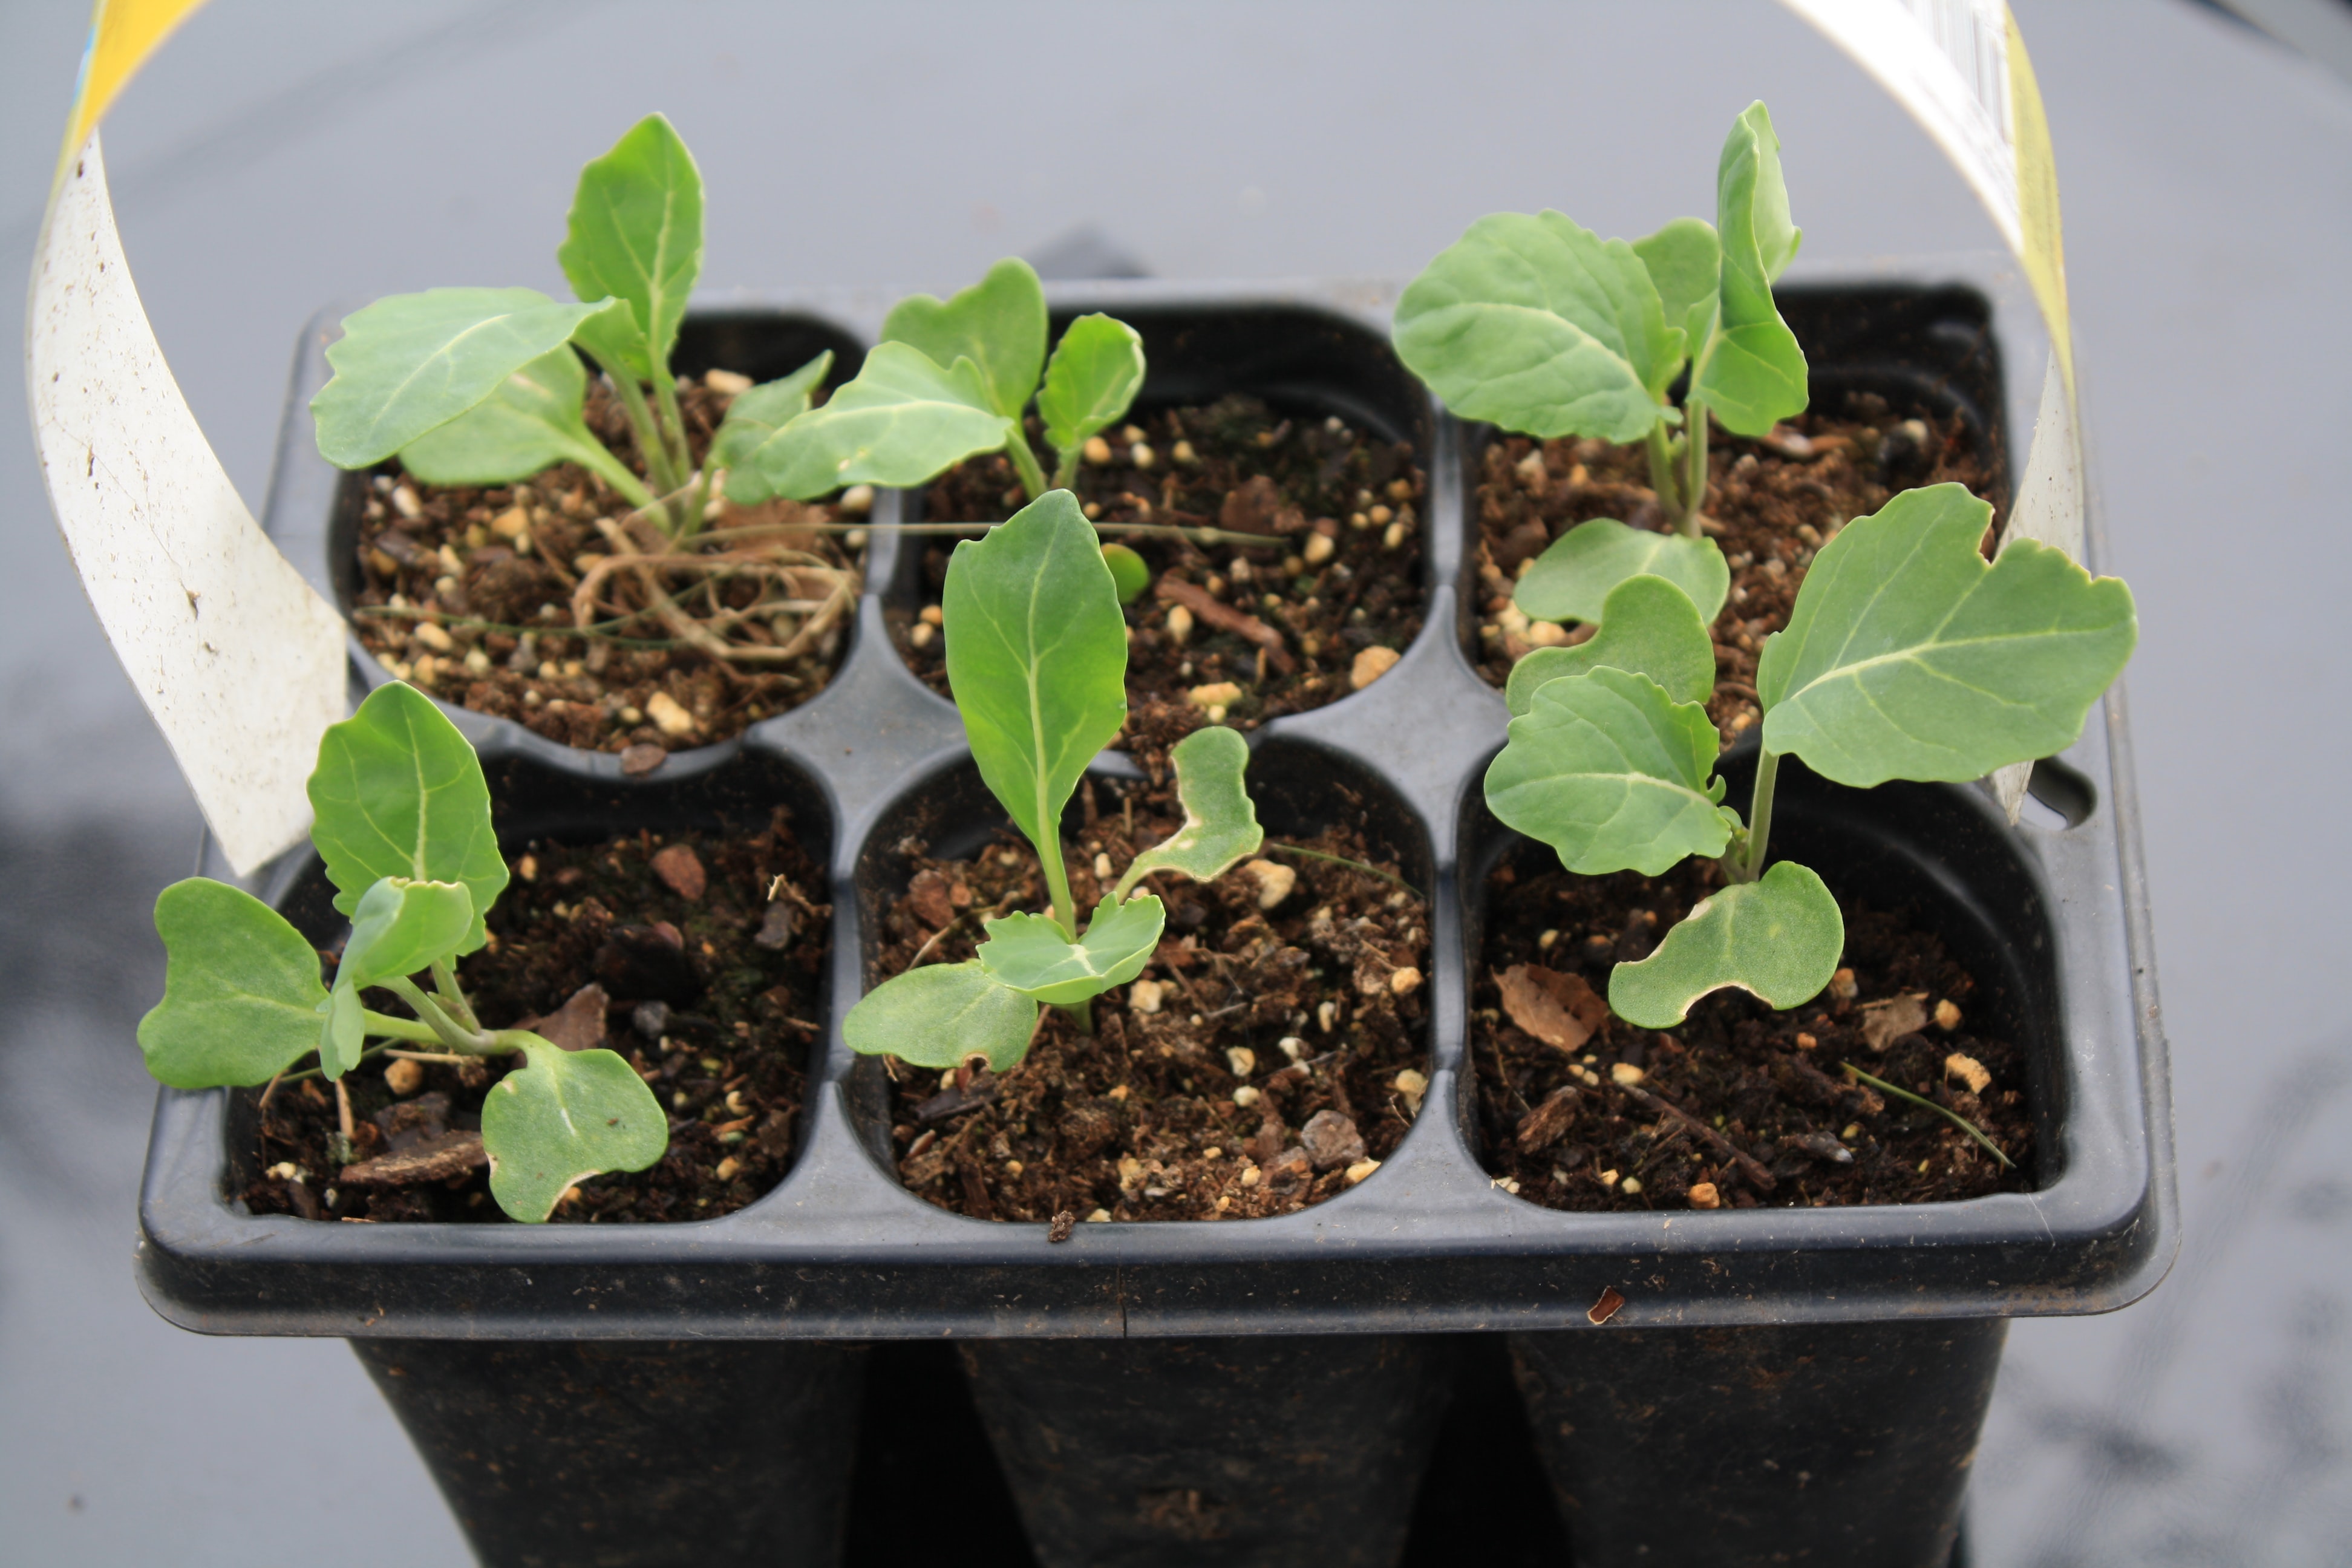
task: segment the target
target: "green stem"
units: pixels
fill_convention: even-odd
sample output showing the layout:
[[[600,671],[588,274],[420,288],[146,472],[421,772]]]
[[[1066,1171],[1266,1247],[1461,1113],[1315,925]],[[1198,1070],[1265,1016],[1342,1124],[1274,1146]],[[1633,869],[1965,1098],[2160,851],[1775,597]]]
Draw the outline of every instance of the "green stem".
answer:
[[[1078,940],[1075,906],[1057,830],[1049,830],[1044,841],[1036,845],[1046,878],[1049,895],[1052,899],[1054,919],[1073,944]]]
[[[1065,453],[1057,454],[1057,464],[1052,479],[1052,489],[1072,489],[1083,449],[1081,446]]]
[[[1696,540],[1701,536],[1700,521],[1706,493],[1708,476],[1709,415],[1706,405],[1686,399],[1685,408],[1686,433],[1685,457],[1686,466],[1682,486],[1684,508],[1679,528],[1685,536]]]
[[[606,363],[590,350],[621,403],[646,467],[651,490],[666,495],[678,489],[683,478],[671,463],[669,449],[657,421],[638,383],[625,366]]]
[[[479,1032],[480,1024],[457,982],[453,964],[446,958],[434,962],[430,967],[437,997],[463,1026]]]
[[[435,1000],[404,976],[385,981],[384,985],[410,1005],[437,1037],[453,1051],[474,1055],[493,1055],[491,1037],[478,1030],[467,1029],[452,1018]]]
[[[1049,489],[1044,472],[1029,445],[1025,431],[1019,420],[1013,420],[1011,434],[1003,448],[1011,458],[1031,501],[1040,498]]]
[[[1779,755],[1767,748],[1759,752],[1751,800],[1748,826],[1741,850],[1726,858],[1725,868],[1736,882],[1753,882],[1761,876],[1766,858],[1779,761]]]
[[[430,1026],[417,1020],[400,1018],[377,1013],[372,1010],[362,1010],[363,1031],[367,1036],[389,1037],[421,1044],[446,1044]]]
[[[1061,1008],[1073,1021],[1081,1035],[1090,1037],[1095,1033],[1092,1019],[1092,998],[1087,998]]]
[[[584,467],[588,468],[635,508],[644,509],[655,506],[657,498],[623,462],[600,442],[593,438],[571,449],[570,455]]]
[[[1842,1066],[1846,1073],[1879,1089],[1926,1108],[1950,1121],[1994,1155],[2005,1168],[2014,1168],[2013,1163],[1988,1136],[1964,1117],[1935,1101],[1899,1088],[1854,1067],[1849,1062]]]
[[[1675,475],[1665,426],[1662,420],[1652,423],[1647,435],[1646,447],[1653,488],[1660,505],[1679,526],[1682,521]]]
[[[1406,879],[1375,867],[1339,856],[1279,842],[1266,842],[1262,846],[1265,849],[1328,862],[1393,884],[1417,895],[1417,889]]]
[[[653,366],[656,393],[666,426],[667,447],[675,479],[674,489],[684,483],[686,475],[691,470],[692,461],[675,379],[667,364],[656,363]]]

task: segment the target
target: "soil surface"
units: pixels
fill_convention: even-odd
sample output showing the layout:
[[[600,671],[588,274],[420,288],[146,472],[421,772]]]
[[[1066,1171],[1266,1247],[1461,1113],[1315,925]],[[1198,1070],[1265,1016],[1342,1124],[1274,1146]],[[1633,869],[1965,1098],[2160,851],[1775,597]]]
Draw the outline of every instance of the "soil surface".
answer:
[[[1514,1193],[1546,1206],[1580,1211],[1933,1203],[2033,1188],[2033,1140],[2022,1050],[1974,1029],[1975,981],[1945,955],[1941,942],[1896,914],[1846,903],[1846,947],[1838,978],[1817,1000],[1782,1013],[1736,989],[1703,998],[1682,1026],[1665,1033],[1639,1029],[1605,1010],[1610,965],[1639,959],[1720,879],[1713,862],[1687,862],[1662,878],[1570,876],[1538,846],[1507,859],[1489,879],[1486,935],[1474,978],[1472,1039],[1484,1166]],[[2016,1163],[2010,1170],[1942,1114],[1846,1078],[1845,1063],[1966,1117]]]
[[[1873,393],[1847,394],[1836,413],[1816,408],[1758,440],[1712,430],[1705,528],[1725,553],[1733,583],[1722,613],[1712,627],[1719,680],[1706,707],[1727,745],[1761,718],[1753,684],[1764,638],[1783,626],[1813,554],[1851,519],[1874,513],[1902,489],[1958,481],[1994,505],[1996,528],[2005,515],[1992,458],[1959,417],[1938,421],[1924,409],[1896,410]],[[1511,605],[1511,586],[1531,561],[1574,526],[1595,518],[1612,518],[1637,528],[1667,528],[1652,489],[1645,448],[1572,437],[1544,443],[1521,436],[1499,436],[1486,447],[1478,478],[1481,676],[1498,689],[1506,685],[1511,667],[1544,637],[1574,644],[1591,634],[1586,628],[1532,626]]]
[[[1152,570],[1154,584],[1129,606],[1130,722],[1122,744],[1140,754],[1158,752],[1209,721],[1247,730],[1278,715],[1318,708],[1362,688],[1396,661],[1422,628],[1426,596],[1422,574],[1425,481],[1409,444],[1388,442],[1337,418],[1286,417],[1257,399],[1235,395],[1207,405],[1159,411],[1105,435],[1076,475],[1074,489],[1089,517],[1107,522],[1217,528],[1264,537],[1266,543],[1237,546],[1103,530],[1103,538],[1132,547]],[[935,521],[1003,521],[1026,502],[1008,458],[998,453],[960,464],[928,488],[922,515]],[[923,537],[919,616],[895,619],[893,637],[911,669],[941,696],[950,694],[938,611],[953,539]]]
[[[1168,931],[1139,982],[1093,999],[1094,1036],[1079,1035],[1066,1013],[1049,1007],[1027,1057],[1004,1075],[937,1073],[884,1058],[894,1081],[893,1144],[906,1186],[938,1205],[980,1218],[1054,1222],[1057,1233],[1084,1221],[1251,1218],[1296,1212],[1368,1177],[1408,1132],[1426,1087],[1428,918],[1424,900],[1393,881],[1272,847],[1258,866],[1237,868],[1207,887],[1163,875],[1147,879],[1169,906]],[[1042,879],[1027,842],[1009,835],[968,862],[919,859],[911,886],[888,914],[877,980],[902,972],[923,947],[929,963],[971,957],[987,913],[1045,908]],[[1069,864],[1075,900],[1088,909],[1133,857],[1180,826],[1161,795],[1139,789],[1130,829],[1121,804],[1097,781],[1104,808],[1078,840]],[[1394,872],[1345,826],[1302,844]]]
[[[584,573],[616,552],[612,532],[633,508],[584,468],[562,463],[521,485],[437,488],[410,479],[395,459],[373,474],[358,528],[360,579],[350,618],[362,642],[394,674],[451,703],[516,721],[562,745],[614,752],[653,747],[655,754],[717,742],[817,696],[836,669],[854,615],[864,535],[821,529],[844,518],[843,504],[724,507],[706,523],[705,550],[727,550],[729,532],[764,527],[759,544],[784,546],[803,574],[785,584],[827,611],[726,621],[726,612],[751,607],[771,582],[751,574],[666,573],[664,585],[698,617],[718,617],[728,641],[784,647],[808,619],[820,622],[803,652],[782,663],[721,660],[687,645],[650,614],[621,621],[607,606],[594,612],[606,635],[574,636],[573,594]],[[645,471],[625,417],[603,382],[591,383],[584,411],[589,426],[640,476]],[[682,377],[678,395],[698,463],[732,395]],[[640,523],[631,542],[637,551],[663,549],[661,537]]]
[[[750,1204],[781,1181],[795,1153],[809,1047],[816,1029],[831,910],[807,900],[825,889],[822,871],[799,847],[780,811],[768,831],[748,837],[639,834],[585,847],[537,843],[509,860],[516,875],[488,917],[491,944],[461,961],[458,979],[486,1026],[529,1026],[571,1049],[603,1045],[630,1059],[670,1113],[668,1152],[646,1172],[604,1173],[582,1184],[554,1210],[554,1221],[677,1221],[716,1217]],[[314,1077],[278,1084],[260,1113],[256,1180],[241,1194],[253,1212],[370,1221],[504,1221],[479,1161],[436,1177],[392,1185],[359,1185],[329,1153],[339,1125],[334,1089]],[[478,1128],[483,1096],[510,1063],[403,1063],[379,1053],[345,1077],[355,1119],[353,1154],[364,1162]],[[367,1005],[390,1015],[411,1016],[390,992],[368,991]]]

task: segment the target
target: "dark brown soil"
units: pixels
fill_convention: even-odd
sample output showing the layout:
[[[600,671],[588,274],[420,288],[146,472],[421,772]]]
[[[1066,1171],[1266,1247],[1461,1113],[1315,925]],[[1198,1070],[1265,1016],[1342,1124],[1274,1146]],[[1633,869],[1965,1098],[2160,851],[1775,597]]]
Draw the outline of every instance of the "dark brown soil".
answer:
[[[839,505],[728,507],[707,525],[707,549],[725,549],[728,531],[758,525],[795,525],[778,542],[822,572],[849,574],[848,596],[803,655],[787,663],[723,661],[682,643],[656,618],[645,615],[593,637],[573,635],[572,595],[584,571],[615,549],[598,521],[625,519],[631,504],[583,468],[562,463],[516,487],[438,488],[410,479],[395,460],[375,473],[358,529],[360,579],[351,617],[362,643],[396,676],[462,707],[514,720],[560,743],[591,750],[681,749],[714,743],[821,693],[837,666],[852,619],[863,536],[807,527],[836,521]],[[746,574],[715,586],[716,606],[702,598],[703,573],[667,573],[664,585],[698,616],[754,605],[765,584]],[[678,387],[691,448],[698,461],[731,396],[687,378]],[[587,422],[634,470],[645,471],[624,416],[600,381],[587,393]],[[801,621],[734,621],[725,640],[774,647],[787,640]],[[815,597],[827,588],[814,574],[803,586]],[[646,536],[636,548],[660,547],[659,536]]]
[[[1009,1072],[964,1080],[885,1059],[895,1079],[893,1142],[905,1185],[938,1205],[977,1217],[1030,1221],[1244,1219],[1294,1212],[1340,1193],[1393,1151],[1418,1113],[1428,1065],[1425,901],[1398,884],[1327,862],[1268,850],[1266,860],[1296,873],[1296,885],[1273,910],[1261,909],[1262,882],[1242,868],[1206,887],[1166,877],[1151,879],[1171,912],[1159,953],[1137,984],[1095,998],[1091,1038],[1050,1007],[1028,1056]],[[876,979],[896,973],[947,922],[928,960],[955,962],[971,955],[986,912],[1045,907],[1041,879],[1027,843],[1011,836],[967,863],[919,860],[911,890],[892,908]],[[1132,828],[1108,805],[1072,857],[1073,895],[1086,909],[1132,857],[1179,825],[1158,798],[1138,801]],[[1306,846],[1373,864],[1356,833],[1339,827]],[[1095,855],[1108,856],[1110,878],[1095,877]]]
[[[1422,575],[1424,478],[1408,444],[1385,442],[1339,419],[1286,418],[1256,398],[1232,395],[1209,405],[1160,411],[1105,435],[1108,461],[1081,463],[1074,488],[1089,516],[1106,521],[1232,529],[1265,537],[1265,546],[1197,545],[1187,540],[1103,531],[1137,551],[1152,569],[1156,585],[1129,606],[1130,721],[1123,744],[1143,754],[1160,751],[1211,721],[1247,730],[1271,718],[1322,706],[1368,684],[1390,661],[1407,648],[1422,626],[1425,598]],[[929,487],[923,516],[937,521],[1003,521],[1026,502],[1008,459],[1000,453],[960,465]],[[936,691],[950,696],[937,611],[953,540],[933,537],[923,557],[920,616],[897,619],[892,634],[909,667]],[[1213,621],[1194,605],[1188,636],[1173,636],[1160,583],[1185,584],[1277,637],[1280,652]]]
[[[669,1110],[669,1150],[651,1169],[593,1177],[556,1207],[555,1221],[677,1221],[715,1217],[751,1203],[780,1182],[793,1158],[829,931],[829,906],[803,901],[824,889],[823,873],[796,844],[781,811],[768,831],[747,837],[640,834],[586,847],[538,843],[510,860],[516,874],[488,919],[492,944],[461,961],[458,978],[485,1026],[516,1027],[556,1011],[592,982],[605,987],[602,1043],[630,1059]],[[481,1168],[415,1185],[364,1190],[340,1181],[328,1142],[339,1130],[333,1089],[313,1077],[278,1085],[261,1113],[255,1180],[242,1194],[253,1212],[381,1222],[503,1220]],[[422,1080],[398,1097],[385,1077],[393,1059],[375,1055],[345,1078],[355,1116],[355,1153],[362,1160],[387,1152],[387,1135],[478,1129],[484,1094],[509,1064],[421,1064]],[[655,866],[682,877],[681,847],[701,866],[707,883],[699,898],[687,898]],[[407,1016],[390,993],[368,992],[369,1006]]]
[[[2032,1130],[2022,1051],[1972,1029],[1973,979],[1946,956],[1941,942],[1896,914],[1846,903],[1846,967],[1827,993],[1794,1011],[1777,1012],[1742,991],[1721,991],[1697,1004],[1682,1027],[1665,1033],[1638,1029],[1612,1015],[1571,1055],[1520,1028],[1504,1002],[1501,975],[1523,964],[1580,979],[1604,998],[1612,963],[1640,959],[1719,879],[1713,862],[1687,862],[1662,878],[1570,876],[1538,847],[1506,861],[1488,880],[1487,931],[1473,980],[1472,1040],[1485,1167],[1521,1196],[1549,1207],[1583,1211],[1702,1208],[1692,1188],[1712,1183],[1720,1206],[1814,1206],[1939,1202],[2033,1188]],[[1937,1112],[1847,1079],[1846,1062],[1950,1109],[1986,1132],[2017,1166],[2007,1171],[1978,1143]],[[1864,1030],[1886,1002],[1908,998],[1923,1010],[1918,1027],[1874,1047]],[[1750,1164],[1619,1083],[1637,1068],[1633,1089],[1712,1128]],[[1970,1067],[1990,1076],[1980,1090],[1965,1081]]]
[[[1727,745],[1760,718],[1753,684],[1764,638],[1783,626],[1814,552],[1852,518],[1872,514],[1901,489],[1947,481],[1959,482],[1995,505],[1997,528],[2006,506],[1996,489],[1993,460],[1958,417],[1938,422],[1921,410],[1895,411],[1874,394],[1851,394],[1836,413],[1812,409],[1762,440],[1737,437],[1715,426],[1709,451],[1710,482],[1703,516],[1732,570],[1731,593],[1713,626],[1719,682],[1707,706]],[[1507,435],[1486,447],[1477,491],[1480,523],[1480,674],[1496,688],[1506,685],[1511,667],[1531,648],[1528,625],[1511,606],[1511,586],[1527,563],[1580,522],[1606,516],[1639,527],[1664,528],[1643,447],[1572,437],[1544,443]],[[1591,634],[1575,626],[1568,642]]]

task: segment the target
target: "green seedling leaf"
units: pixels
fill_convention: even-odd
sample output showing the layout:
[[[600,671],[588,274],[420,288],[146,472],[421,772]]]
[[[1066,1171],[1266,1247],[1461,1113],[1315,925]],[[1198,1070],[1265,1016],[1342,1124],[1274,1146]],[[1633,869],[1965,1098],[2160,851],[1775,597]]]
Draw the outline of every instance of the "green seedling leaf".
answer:
[[[1666,325],[1659,295],[1641,258],[1623,240],[1602,240],[1554,210],[1536,215],[1496,214],[1479,219],[1407,288],[1397,307],[1393,342],[1401,357],[1457,415],[1546,438],[1573,434],[1624,442],[1638,439],[1662,420],[1677,416],[1660,404],[1685,353],[1682,329]]]
[[[943,595],[947,670],[977,765],[989,787],[1034,845],[1057,843],[1060,813],[1091,759],[1118,734],[1126,719],[1126,626],[1095,531],[1068,490],[1052,490],[980,538],[961,542],[950,557]]]
[[[1521,612],[1535,620],[1604,622],[1607,599],[1619,584],[1642,574],[1662,577],[1681,589],[1692,601],[1705,624],[1714,622],[1729,591],[1729,569],[1714,541],[1634,529],[1611,519],[1594,519],[1582,522],[1548,548],[1519,583],[1513,600]]]
[[[1609,984],[1610,1005],[1620,1016],[1642,1028],[1663,1029],[1678,1026],[1699,997],[1729,985],[1748,990],[1776,1009],[1793,1008],[1815,996],[1831,982],[1843,947],[1843,927],[1837,903],[1817,875],[1801,865],[1777,862],[1756,882],[1733,885],[1699,902],[1645,960],[1615,965]]]
[[[1039,1003],[1067,1007],[1135,978],[1152,956],[1164,927],[1164,910],[1157,896],[1148,894],[1119,903],[1106,901],[1097,909],[1081,941],[1073,944],[1054,920],[1021,912],[983,922],[988,938],[977,948],[976,958],[998,982]]]
[[[1013,257],[994,264],[981,282],[943,301],[929,295],[913,295],[896,305],[884,321],[883,342],[906,343],[943,367],[967,357],[977,367],[985,393],[983,405],[1015,422],[1037,387],[1045,358],[1047,311],[1041,284],[1029,263]]]
[[[369,888],[360,900],[337,973],[330,1005],[325,1005],[319,1047],[323,1075],[332,1080],[359,1063],[364,1036],[361,990],[411,975],[454,953],[475,921],[468,889],[460,884],[386,877]]]
[[[1166,840],[1136,856],[1116,889],[1114,897],[1123,898],[1145,875],[1169,870],[1199,882],[1211,882],[1262,847],[1264,837],[1244,780],[1250,752],[1240,733],[1227,727],[1213,726],[1195,731],[1171,750],[1180,800],[1186,813],[1184,824]]]
[[[1127,546],[1116,543],[1107,543],[1102,546],[1103,557],[1111,573],[1115,590],[1121,605],[1131,604],[1148,589],[1152,580],[1150,569],[1139,554]]]
[[[521,1045],[528,1065],[501,1078],[488,1091],[480,1112],[483,1143],[490,1163],[491,1194],[509,1217],[527,1223],[544,1222],[568,1186],[604,1172],[644,1170],[661,1157],[667,1146],[667,1121],[653,1093],[626,1060],[608,1048],[570,1052],[531,1036]]]
[[[835,356],[827,349],[789,375],[749,388],[732,400],[710,447],[709,463],[728,470],[727,498],[739,506],[750,506],[771,499],[777,493],[765,470],[779,435],[790,422],[810,409],[814,393],[831,373]]]
[[[857,482],[902,487],[922,483],[961,458],[1002,447],[1015,435],[1012,422],[992,409],[980,369],[967,357],[944,369],[911,345],[885,342],[868,353],[857,377],[837,390],[825,405],[798,416],[761,448],[759,471],[775,493],[804,500]]]
[[[608,369],[631,373],[641,382],[653,380],[655,365],[666,366],[700,266],[703,246],[703,187],[694,159],[666,117],[656,112],[637,123],[604,155],[583,167],[557,260],[581,300],[620,299],[630,308],[625,321],[616,314],[586,326],[582,342]]]
[[[1718,226],[1721,244],[1720,309],[1714,335],[1694,352],[1695,366],[1687,401],[1706,403],[1727,429],[1743,436],[1762,437],[1776,422],[1804,411],[1809,399],[1807,366],[1801,349],[1777,310],[1770,287],[1796,255],[1802,236],[1790,220],[1788,197],[1769,112],[1759,100],[1742,113],[1725,143],[1718,170]]]
[[[1714,226],[1698,218],[1675,219],[1651,236],[1633,243],[1660,296],[1666,324],[1685,330],[1686,352],[1695,352],[1710,340],[1717,314],[1721,247]]]
[[[1526,714],[1542,684],[1604,667],[1648,676],[1677,702],[1703,702],[1715,689],[1716,662],[1706,626],[1686,593],[1664,578],[1645,574],[1628,578],[1611,591],[1604,606],[1600,631],[1581,645],[1537,648],[1513,665],[1505,696],[1513,715]]]
[[[999,981],[976,959],[954,964],[936,964],[908,971],[868,992],[852,1009],[844,1023],[845,1040],[858,1054],[896,1056],[914,1066],[942,1070],[959,1066],[972,1054],[985,1057],[992,1070],[1003,1072],[1023,1058],[1036,1026],[1039,1004]]]
[[[1959,485],[1948,483],[1900,493],[1876,514],[1850,523],[1815,557],[1785,629],[1767,640],[1756,684],[1766,712],[1762,743],[1840,783],[1864,788],[1890,779],[1962,781],[2060,751],[2079,736],[2090,705],[2118,676],[2137,641],[2133,596],[2118,579],[2094,577],[2058,551],[2019,539],[1989,564],[1978,552],[1991,509]]]
[[[510,375],[562,345],[585,321],[616,307],[609,299],[587,304],[563,304],[530,289],[460,288],[385,297],[344,319],[341,336],[325,353],[336,374],[310,403],[320,453],[345,469],[364,468],[383,460],[493,395]]]
[[[567,342],[511,373],[486,399],[400,449],[399,458],[411,475],[427,484],[479,486],[507,484],[528,478],[558,462],[572,461],[603,472],[616,465],[608,449],[586,428],[582,414],[586,374],[576,352]]]
[[[1145,376],[1145,360],[1141,339],[1132,327],[1098,312],[1078,318],[1062,333],[1037,394],[1037,409],[1048,444],[1061,456],[1076,452],[1091,437],[1126,414]]]
[[[309,794],[316,816],[311,836],[337,892],[335,909],[353,916],[363,895],[383,877],[462,883],[470,896],[473,915],[458,952],[472,952],[486,941],[484,917],[509,879],[493,831],[488,786],[472,747],[429,699],[404,683],[394,682],[373,691],[351,719],[329,727],[321,737],[318,766],[309,781]]]
[[[152,1076],[169,1086],[187,1089],[265,1083],[317,1047],[320,1037],[318,1008],[328,1001],[317,952],[289,922],[257,899],[227,884],[198,877],[165,888],[157,901],[153,920],[168,952],[164,997],[141,1020],[136,1037]]]
[[[1717,748],[1717,733],[1698,703],[1677,703],[1649,676],[1604,668],[1541,685],[1528,713],[1510,721],[1507,743],[1487,770],[1484,788],[1488,805],[1504,824],[1554,847],[1569,871],[1596,875],[1630,868],[1656,876],[1689,855],[1721,856],[1732,826],[1717,805],[1723,784],[1708,783]]]

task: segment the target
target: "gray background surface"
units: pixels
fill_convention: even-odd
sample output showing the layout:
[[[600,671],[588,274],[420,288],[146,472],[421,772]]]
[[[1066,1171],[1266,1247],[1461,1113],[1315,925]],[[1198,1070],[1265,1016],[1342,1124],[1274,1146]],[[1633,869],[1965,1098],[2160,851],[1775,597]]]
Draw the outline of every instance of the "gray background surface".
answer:
[[[777,5],[214,0],[134,84],[107,131],[123,238],[164,350],[231,476],[258,510],[294,335],[319,305],[444,282],[562,285],[551,258],[576,166],[651,107],[672,114],[706,171],[710,286],[866,282],[944,289],[1089,225],[1161,276],[1409,275],[1480,212],[1558,205],[1605,234],[1707,209],[1722,129],[1752,97],[1771,103],[1812,266],[1994,246],[1994,231],[1927,139],[1843,56],[1766,0],[1563,3]],[[2176,1089],[2186,1247],[2171,1279],[2148,1302],[2107,1319],[2019,1324],[1979,1460],[1971,1514],[1981,1564],[2351,1563],[2352,1185],[2335,1153],[2352,1137],[2352,1062],[2340,1016],[2341,887],[2352,827],[2334,796],[2352,752],[2340,712],[2352,532],[2340,477],[2352,333],[2352,88],[2256,34],[2182,0],[2095,5],[2015,0],[2046,96],[2059,159],[2090,437],[2117,571],[2137,592],[2146,637],[2129,678]],[[0,1562],[457,1563],[464,1548],[398,1430],[341,1344],[196,1339],[152,1318],[131,1285],[133,1195],[152,1095],[130,1034],[162,978],[146,906],[191,864],[197,819],[171,759],[101,641],[47,518],[17,380],[0,378],[0,503],[9,592],[0,623]],[[74,0],[0,8],[0,258],[26,268],[86,20]]]

